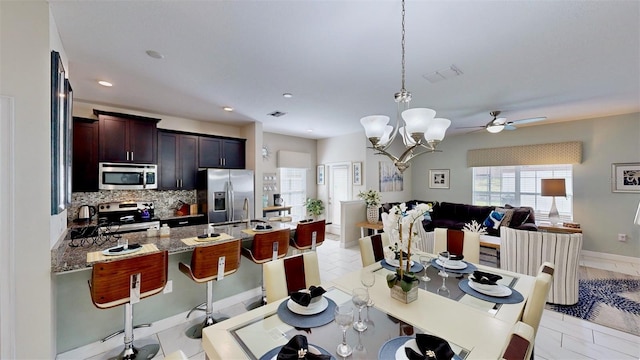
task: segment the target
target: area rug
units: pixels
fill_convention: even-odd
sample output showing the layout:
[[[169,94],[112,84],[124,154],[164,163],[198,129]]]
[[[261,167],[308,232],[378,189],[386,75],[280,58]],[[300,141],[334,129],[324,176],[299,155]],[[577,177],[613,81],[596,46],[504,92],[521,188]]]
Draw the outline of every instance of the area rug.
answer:
[[[577,304],[572,306],[552,305],[546,305],[548,309],[579,318],[605,326],[640,336],[640,277],[592,268],[580,267],[579,274],[579,300]]]

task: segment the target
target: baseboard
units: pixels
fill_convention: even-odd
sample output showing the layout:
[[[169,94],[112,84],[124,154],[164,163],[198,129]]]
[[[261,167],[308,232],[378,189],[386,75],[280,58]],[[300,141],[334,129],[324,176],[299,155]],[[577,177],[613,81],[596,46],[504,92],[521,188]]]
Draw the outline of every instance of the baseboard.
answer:
[[[607,260],[611,260],[616,261],[632,263],[636,264],[640,264],[640,258],[634,257],[625,256],[621,255],[605,253],[591,251],[585,250],[581,250],[581,257],[587,256],[589,257]]]
[[[124,334],[115,337],[105,342],[98,341],[67,351],[56,356],[56,360],[75,359],[85,359],[114,349],[119,346],[123,346],[124,340]],[[151,327],[138,328],[134,330],[134,339],[141,339],[176,326],[189,321],[192,321],[194,317],[187,319],[186,317],[189,311],[187,311],[153,322]],[[263,291],[258,287],[214,302],[214,309],[223,309],[254,298],[260,296]]]

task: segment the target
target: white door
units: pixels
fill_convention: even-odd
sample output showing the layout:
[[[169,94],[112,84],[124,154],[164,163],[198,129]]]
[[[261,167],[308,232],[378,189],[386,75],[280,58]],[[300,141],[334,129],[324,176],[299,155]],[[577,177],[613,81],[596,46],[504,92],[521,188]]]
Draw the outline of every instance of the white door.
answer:
[[[328,165],[329,171],[329,176],[327,177],[329,194],[328,195],[328,199],[329,201],[327,222],[331,222],[331,226],[328,226],[327,231],[333,234],[340,234],[341,201],[351,200],[351,196],[350,163],[337,163]]]

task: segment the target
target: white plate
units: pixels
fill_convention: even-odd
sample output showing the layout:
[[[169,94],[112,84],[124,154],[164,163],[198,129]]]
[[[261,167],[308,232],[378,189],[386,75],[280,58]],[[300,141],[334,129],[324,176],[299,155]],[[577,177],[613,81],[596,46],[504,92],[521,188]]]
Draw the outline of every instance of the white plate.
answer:
[[[102,254],[106,256],[114,256],[128,254],[136,252],[142,249],[142,246],[139,247],[134,249],[129,249],[118,252],[111,252],[108,250],[112,249],[117,248],[120,246],[115,246],[110,248],[109,248],[102,251]]]
[[[474,290],[486,295],[496,297],[506,297],[512,294],[512,290],[508,287],[501,284],[497,284],[496,288],[492,290],[482,289],[477,287],[475,283],[472,281],[467,282],[469,283],[470,288],[474,289]]]
[[[313,346],[308,344],[308,352],[316,355],[320,355],[322,354],[318,349]],[[276,360],[279,352],[270,359],[271,360]]]
[[[389,260],[385,259],[385,260],[387,263],[388,264],[395,267],[399,267],[399,260],[397,259]],[[411,261],[410,266],[413,266],[415,264],[414,261]],[[406,258],[405,260],[402,261],[406,261]]]
[[[465,262],[461,261],[457,262],[457,261],[452,263],[451,260],[449,263],[448,261],[446,265],[443,265],[443,262],[439,259],[437,259],[436,262],[439,265],[449,269],[458,270],[466,269],[467,265]]]
[[[490,291],[495,291],[495,290],[497,287],[498,283],[492,284],[483,284],[472,280],[476,278],[472,275],[469,275],[469,282],[473,282],[473,283],[475,287],[474,289],[480,289]]]
[[[305,307],[301,305],[297,304],[297,303],[290,299],[287,302],[287,308],[294,313],[301,315],[312,315],[317,314],[327,309],[329,303],[327,299],[323,296],[316,304],[311,307]]]
[[[395,355],[395,359],[398,360],[408,360],[408,357],[406,356],[405,347],[408,347],[420,354],[421,352],[417,345],[415,338],[409,340],[400,346],[397,350]]]
[[[252,228],[252,231],[257,232],[266,232],[275,230],[272,228],[274,227],[267,229],[260,229]]]

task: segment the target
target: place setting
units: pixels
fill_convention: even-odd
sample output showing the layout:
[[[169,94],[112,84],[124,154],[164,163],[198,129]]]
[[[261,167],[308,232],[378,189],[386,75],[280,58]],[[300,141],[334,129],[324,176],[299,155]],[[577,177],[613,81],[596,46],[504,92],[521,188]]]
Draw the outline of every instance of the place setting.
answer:
[[[312,344],[308,344],[307,338],[303,335],[296,335],[288,341],[285,345],[276,347],[266,353],[259,358],[259,360],[273,360],[278,359],[287,360],[291,359],[326,360],[335,359],[329,352],[319,346]]]
[[[117,244],[106,249],[87,253],[87,263],[105,260],[109,260],[116,257],[123,256],[140,252],[145,253],[155,251],[159,251],[155,244],[141,244],[135,243],[129,244],[127,239],[119,238]]]
[[[447,341],[437,336],[426,334],[417,334],[414,336],[400,336],[389,340],[383,344],[378,353],[378,359],[412,360],[416,359],[439,360],[449,360],[454,359],[459,360],[463,359],[455,353]]]
[[[322,295],[327,291],[320,286],[312,286],[308,289],[304,289],[290,294],[290,298],[280,304],[277,310],[278,317],[285,323],[297,328],[311,328],[324,325],[334,320],[334,311],[336,304],[334,301]]]
[[[443,251],[445,252],[440,252],[438,257],[431,260],[431,265],[435,268],[439,270],[443,270],[448,272],[460,274],[470,274],[477,270],[477,268],[474,264],[464,261],[464,255],[452,254],[447,251]]]
[[[380,261],[381,266],[388,270],[395,271],[400,265],[399,256],[388,256],[388,254],[396,254],[392,252],[387,252],[385,258]],[[403,267],[407,265],[404,262],[410,261],[410,272],[417,273],[423,270],[424,268],[420,263],[412,260],[407,260],[407,253],[405,252],[403,256],[403,263]]]
[[[524,300],[524,296],[516,290],[497,282],[502,278],[502,276],[486,272],[476,270],[467,279],[461,280],[458,284],[459,288],[464,292],[470,295],[483,300],[499,304],[513,304],[518,303]]]

